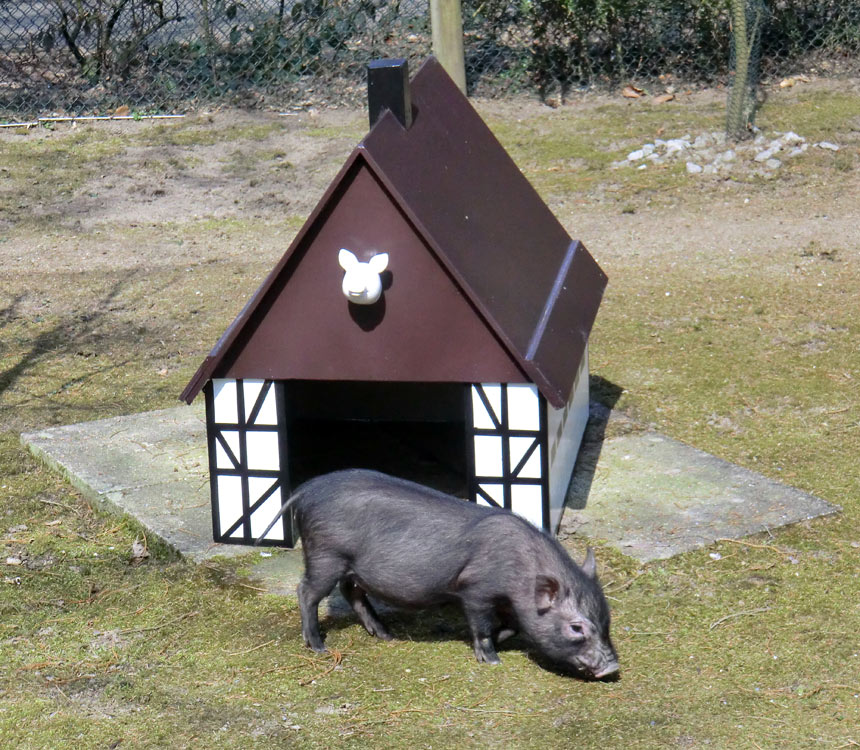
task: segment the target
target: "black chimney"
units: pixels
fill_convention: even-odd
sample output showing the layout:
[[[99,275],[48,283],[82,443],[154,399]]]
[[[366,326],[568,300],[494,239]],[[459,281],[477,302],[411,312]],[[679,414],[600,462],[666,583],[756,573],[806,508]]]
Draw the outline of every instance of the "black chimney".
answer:
[[[404,59],[383,59],[371,61],[368,65],[368,102],[370,126],[373,126],[386,109],[392,112],[404,128],[408,129],[412,123],[412,109],[409,83],[408,62]]]

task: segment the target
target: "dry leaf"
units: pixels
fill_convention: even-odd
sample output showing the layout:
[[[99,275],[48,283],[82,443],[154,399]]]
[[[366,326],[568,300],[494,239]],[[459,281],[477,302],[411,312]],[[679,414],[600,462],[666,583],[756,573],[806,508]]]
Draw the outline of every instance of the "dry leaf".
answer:
[[[131,565],[138,565],[151,555],[150,554],[144,543],[137,539],[136,538],[132,545],[132,555],[130,561]]]
[[[665,93],[654,98],[654,103],[660,104],[665,103],[671,101],[675,99],[675,95],[671,93]]]
[[[793,76],[784,79],[778,84],[780,88],[786,88],[791,87],[798,83],[807,83],[811,80],[808,76],[801,74]]]
[[[117,117],[124,117],[130,115],[130,108],[126,105],[122,105],[114,111],[113,115]]]
[[[622,96],[626,98],[640,98],[644,92],[640,89],[632,85],[627,85],[622,91]]]

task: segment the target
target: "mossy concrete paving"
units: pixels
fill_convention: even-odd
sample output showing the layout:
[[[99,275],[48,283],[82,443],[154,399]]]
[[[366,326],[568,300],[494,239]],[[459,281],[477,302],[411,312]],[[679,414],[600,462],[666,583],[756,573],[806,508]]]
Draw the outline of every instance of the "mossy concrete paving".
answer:
[[[592,404],[591,417],[572,481],[559,533],[562,539],[575,536],[604,541],[624,554],[644,562],[666,558],[725,539],[736,539],[839,511],[838,507],[817,497],[721,459],[652,430],[642,428],[618,413]]]
[[[601,542],[643,562],[665,558],[727,538],[737,538],[838,511],[835,505],[727,462],[655,432],[637,427],[623,416],[595,404],[558,534],[563,541]],[[299,550],[256,550],[243,546],[212,543],[206,439],[202,408],[195,405],[40,430],[21,437],[34,455],[63,474],[101,510],[128,515],[182,555],[199,563],[215,556],[246,555],[260,584],[273,593],[291,593],[302,571]]]

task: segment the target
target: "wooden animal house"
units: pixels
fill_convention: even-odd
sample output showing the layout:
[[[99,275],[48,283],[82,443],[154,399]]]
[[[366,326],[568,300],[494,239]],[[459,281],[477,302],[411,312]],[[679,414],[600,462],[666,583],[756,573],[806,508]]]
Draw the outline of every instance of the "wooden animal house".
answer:
[[[569,236],[438,62],[431,57],[409,82],[404,60],[377,61],[368,68],[371,128],[346,161],[287,251],[203,362],[180,397],[189,403],[203,390],[206,400],[214,539],[219,542],[249,544],[264,531],[293,487],[306,478],[342,467],[379,468],[483,503],[505,507],[550,531],[556,530],[588,414],[588,339],[607,280],[584,246]],[[267,534],[263,544],[292,546],[295,536],[288,516]]]

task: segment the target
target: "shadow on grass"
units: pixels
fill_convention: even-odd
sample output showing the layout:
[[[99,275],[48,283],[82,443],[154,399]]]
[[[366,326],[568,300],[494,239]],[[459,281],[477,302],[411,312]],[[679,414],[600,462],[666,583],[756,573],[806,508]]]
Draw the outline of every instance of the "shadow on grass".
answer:
[[[103,320],[110,305],[119,295],[132,275],[128,274],[113,285],[102,299],[93,305],[93,312],[73,321],[62,319],[48,330],[40,333],[33,340],[28,350],[14,365],[0,372],[0,395],[9,389],[40,360],[48,354],[59,353],[69,353],[80,347],[81,343],[87,339]],[[19,317],[18,308],[25,297],[22,293],[0,312],[0,326],[6,326]],[[80,328],[79,321],[83,321],[87,324]]]
[[[100,293],[87,294],[89,289],[58,288],[56,293],[83,298],[82,306],[51,319],[50,325],[40,325],[40,319],[24,309],[28,293],[17,294],[0,311],[0,352],[4,347],[3,337],[22,345],[18,352],[5,355],[0,366],[0,429],[10,429],[10,419],[16,431],[31,426],[34,420],[28,408],[57,415],[36,421],[52,423],[58,419],[85,419],[102,412],[105,401],[103,394],[94,394],[92,406],[65,400],[61,404],[53,398],[70,389],[114,373],[119,383],[122,369],[149,355],[152,346],[145,339],[145,329],[119,317],[122,312],[136,313],[135,303],[123,298],[141,282],[141,271],[126,270]],[[177,279],[177,275],[157,285],[145,285],[145,296],[156,296]],[[49,367],[44,376],[37,375],[46,363]]]
[[[468,625],[460,607],[454,603],[420,610],[405,610],[392,608],[374,599],[372,602],[382,621],[392,634],[394,643],[400,642],[439,643],[454,641],[461,642],[466,650],[471,651],[472,641]],[[524,635],[516,634],[496,644],[496,649],[503,661],[505,653],[522,652],[535,664],[542,669],[557,675],[584,681],[593,681],[590,676],[552,662],[538,651]],[[321,629],[324,640],[327,633],[338,632],[354,626],[360,626],[348,603],[339,596],[332,595],[329,599],[326,615],[321,622]],[[298,643],[302,643],[301,632],[298,628],[295,635]],[[616,676],[609,681],[617,680]]]

